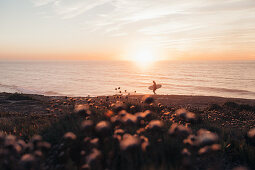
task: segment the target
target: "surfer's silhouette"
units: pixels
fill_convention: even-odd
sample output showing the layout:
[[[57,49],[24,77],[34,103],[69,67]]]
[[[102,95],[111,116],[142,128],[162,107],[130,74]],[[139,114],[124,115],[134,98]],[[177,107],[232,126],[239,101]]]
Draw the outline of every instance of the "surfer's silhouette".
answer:
[[[156,82],[154,80],[153,82],[153,93],[156,94],[156,92],[155,92],[157,88]]]
[[[155,80],[154,82],[153,80],[153,85],[149,86],[148,89],[153,91],[154,94],[156,94],[156,90],[162,87],[162,85],[160,84],[156,84]]]

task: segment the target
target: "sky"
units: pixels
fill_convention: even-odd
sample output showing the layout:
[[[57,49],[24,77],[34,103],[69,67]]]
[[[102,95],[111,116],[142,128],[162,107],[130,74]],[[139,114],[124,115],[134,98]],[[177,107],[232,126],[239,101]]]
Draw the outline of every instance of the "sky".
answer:
[[[154,53],[149,57],[159,60],[255,60],[255,0],[0,0],[0,60],[119,60],[134,59],[142,54],[146,55]]]

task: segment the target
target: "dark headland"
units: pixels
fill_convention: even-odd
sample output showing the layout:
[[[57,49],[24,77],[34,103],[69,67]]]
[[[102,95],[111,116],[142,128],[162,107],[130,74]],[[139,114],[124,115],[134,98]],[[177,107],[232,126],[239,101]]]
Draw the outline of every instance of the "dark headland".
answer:
[[[240,168],[255,169],[255,128],[255,100],[249,99],[227,98],[208,96],[162,95],[140,95],[83,97],[47,96],[31,94],[7,93],[0,93],[0,169],[110,169],[218,169],[233,169]]]

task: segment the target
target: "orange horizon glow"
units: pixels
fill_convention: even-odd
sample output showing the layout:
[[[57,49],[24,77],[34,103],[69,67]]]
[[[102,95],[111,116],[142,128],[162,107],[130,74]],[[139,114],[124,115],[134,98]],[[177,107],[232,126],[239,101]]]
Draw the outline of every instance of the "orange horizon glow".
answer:
[[[0,52],[0,61],[7,60],[47,60],[64,60],[68,61],[96,60],[94,61],[100,60],[131,61],[139,63],[147,62],[147,63],[151,62],[168,60],[181,61],[186,61],[184,60],[190,61],[195,60],[200,61],[216,61],[220,60],[224,61],[247,60],[255,60],[255,53],[238,53],[224,52],[226,53],[221,52],[207,53],[187,52],[174,52],[176,53],[171,52],[162,54],[160,53],[156,53],[151,50],[146,51],[146,49],[142,48],[136,51],[132,51],[131,49],[129,53],[122,54],[124,52],[112,52],[105,53],[107,52],[98,53],[100,52],[84,53],[71,52],[67,53],[47,52],[42,53],[42,52],[37,53],[35,52],[27,53],[18,52],[20,53],[11,52],[13,53]]]

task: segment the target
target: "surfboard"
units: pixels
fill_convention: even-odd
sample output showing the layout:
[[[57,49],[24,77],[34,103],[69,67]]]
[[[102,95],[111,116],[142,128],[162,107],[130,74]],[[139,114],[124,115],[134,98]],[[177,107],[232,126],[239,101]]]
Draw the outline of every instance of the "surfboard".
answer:
[[[160,84],[156,84],[156,89],[158,89],[162,87],[162,85]],[[149,90],[153,90],[153,86],[154,85],[148,87]]]

